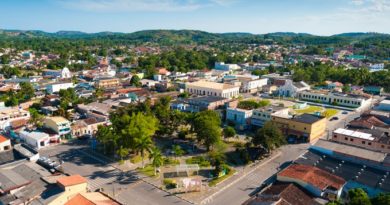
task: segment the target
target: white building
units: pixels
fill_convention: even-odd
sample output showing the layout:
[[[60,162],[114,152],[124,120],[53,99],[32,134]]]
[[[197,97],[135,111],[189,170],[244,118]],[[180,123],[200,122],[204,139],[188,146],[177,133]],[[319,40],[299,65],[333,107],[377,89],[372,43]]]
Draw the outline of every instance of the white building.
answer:
[[[43,71],[44,76],[49,76],[57,78],[66,79],[68,79],[72,77],[72,73],[70,71],[67,67],[62,68],[64,69],[58,70],[53,70],[47,69]]]
[[[298,96],[298,92],[301,92],[306,90],[310,90],[310,86],[304,82],[302,81],[298,82],[294,82],[291,80],[287,79],[286,81],[285,79],[285,84],[279,87],[278,90],[278,94],[279,96],[288,97],[296,97]]]
[[[238,108],[227,108],[226,113],[226,120],[234,123],[236,128],[240,130],[242,130],[247,129],[250,125],[250,119],[252,116],[253,111],[251,110],[242,109]]]
[[[385,63],[381,63],[377,64],[371,64],[369,67],[369,71],[371,72],[375,72],[384,70],[385,65],[383,64]]]
[[[228,71],[232,71],[240,69],[240,66],[236,64],[226,64],[223,62],[216,62],[215,65],[215,69],[218,70]]]
[[[230,84],[219,83],[204,81],[196,81],[198,82],[186,83],[186,91],[192,94],[194,94],[204,96],[217,96],[226,98],[230,98],[237,97],[239,94],[239,86],[230,85]]]
[[[75,85],[71,82],[57,82],[59,83],[55,83],[46,85],[46,91],[50,94],[59,92],[59,91],[64,89],[73,88],[74,86]]]
[[[299,98],[302,100],[309,101],[326,104],[333,104],[333,105],[349,107],[358,108],[362,106],[365,106],[372,102],[370,97],[363,96],[361,95],[347,94],[334,92],[330,92],[326,90],[321,90],[319,91],[303,91],[299,93]]]
[[[46,147],[50,145],[50,138],[49,134],[42,132],[32,131],[34,132],[22,131],[19,134],[20,139],[25,142],[25,143],[38,150],[44,147]]]
[[[7,151],[11,149],[12,148],[10,139],[7,138],[2,135],[0,135],[0,152]]]
[[[70,135],[71,131],[71,123],[66,119],[62,117],[58,117],[58,116],[56,117],[48,117],[44,119],[43,126],[46,128],[50,129],[58,134],[62,137],[65,137]]]
[[[264,124],[272,119],[272,116],[288,116],[289,114],[289,108],[284,107],[274,106],[271,105],[266,107],[260,108],[253,110],[253,114],[252,116],[251,123],[253,126],[262,127],[264,126]]]
[[[11,126],[11,124],[13,121],[22,120],[22,119],[27,120],[30,118],[30,114],[28,111],[21,109],[17,107],[0,107],[0,129],[5,129]]]
[[[385,100],[381,101],[377,107],[374,109],[379,110],[386,111],[390,111],[390,100]]]
[[[237,78],[241,83],[240,91],[243,92],[248,92],[253,93],[258,91],[261,90],[262,87],[268,84],[268,80],[267,78],[261,79],[260,80],[258,76],[237,76]]]

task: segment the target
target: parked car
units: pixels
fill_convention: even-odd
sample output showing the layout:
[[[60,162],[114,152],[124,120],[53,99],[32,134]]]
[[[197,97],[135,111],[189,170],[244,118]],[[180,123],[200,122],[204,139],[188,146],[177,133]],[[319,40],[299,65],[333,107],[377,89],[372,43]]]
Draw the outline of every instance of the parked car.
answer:
[[[348,112],[347,111],[343,111],[342,114],[348,114]]]

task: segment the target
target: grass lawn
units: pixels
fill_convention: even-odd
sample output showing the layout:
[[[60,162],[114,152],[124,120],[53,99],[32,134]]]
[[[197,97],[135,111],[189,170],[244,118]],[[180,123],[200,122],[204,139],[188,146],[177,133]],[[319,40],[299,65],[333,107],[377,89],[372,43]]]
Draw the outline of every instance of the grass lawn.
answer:
[[[323,108],[322,107],[314,106],[307,106],[306,108],[300,109],[294,109],[294,111],[298,114],[302,114],[306,113],[311,114],[315,112],[319,112],[323,110]]]
[[[154,175],[154,167],[151,165],[147,165],[143,168],[137,168],[138,171],[143,174],[150,177],[158,177],[158,172],[157,175]]]
[[[327,109],[321,114],[327,118],[330,118],[337,114],[339,111],[340,110],[332,109]]]
[[[217,178],[215,178],[208,183],[208,184],[210,187],[215,186],[219,183],[232,176],[236,171],[234,169],[230,169],[232,170],[227,174],[221,177]]]

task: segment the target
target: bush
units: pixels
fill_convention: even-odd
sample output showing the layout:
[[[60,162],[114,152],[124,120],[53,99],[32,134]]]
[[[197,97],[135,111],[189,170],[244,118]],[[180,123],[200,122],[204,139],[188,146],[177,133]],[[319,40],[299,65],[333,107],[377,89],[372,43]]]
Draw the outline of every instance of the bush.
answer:
[[[170,189],[177,188],[177,184],[175,180],[171,179],[165,179],[164,178],[163,183],[167,189]]]
[[[163,158],[163,164],[166,165],[175,165],[180,164],[179,160],[174,159],[167,157],[165,158]]]
[[[197,156],[193,157],[186,159],[186,163],[189,164],[197,164],[201,167],[210,167],[211,165],[211,164],[205,157],[201,156]]]

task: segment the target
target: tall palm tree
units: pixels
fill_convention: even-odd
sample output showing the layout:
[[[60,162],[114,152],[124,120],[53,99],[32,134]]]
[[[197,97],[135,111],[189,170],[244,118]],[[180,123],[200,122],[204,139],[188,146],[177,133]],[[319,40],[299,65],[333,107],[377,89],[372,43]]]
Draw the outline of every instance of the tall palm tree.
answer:
[[[134,139],[135,143],[135,150],[140,153],[141,153],[142,163],[142,168],[144,168],[144,162],[145,152],[151,153],[151,151],[153,147],[153,142],[151,138],[151,137],[144,135]]]
[[[152,164],[154,168],[154,175],[156,175],[157,168],[161,166],[163,164],[163,160],[161,152],[158,148],[154,147],[151,152],[149,158],[150,159],[152,160]]]

